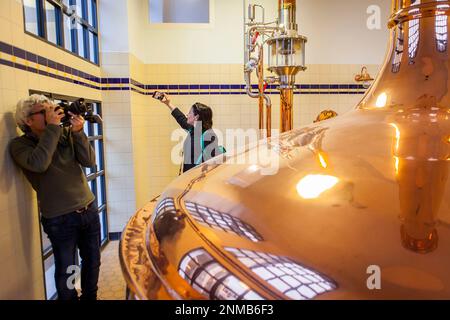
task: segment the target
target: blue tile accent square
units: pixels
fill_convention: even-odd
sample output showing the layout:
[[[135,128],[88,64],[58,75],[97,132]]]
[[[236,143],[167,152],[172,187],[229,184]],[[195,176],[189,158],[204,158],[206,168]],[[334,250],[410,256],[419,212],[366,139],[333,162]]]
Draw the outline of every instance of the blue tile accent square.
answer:
[[[18,63],[16,63],[14,64],[15,68],[26,71],[26,66],[23,65]]]
[[[188,90],[189,89],[189,85],[183,84],[184,85],[179,85],[179,90]]]
[[[101,81],[102,84],[107,84],[108,82],[108,78],[102,78]]]
[[[158,88],[158,86],[156,85],[147,85],[146,88],[148,90],[157,90]]]
[[[329,89],[330,87],[330,85],[328,84],[321,84],[320,87],[320,89]]]
[[[22,59],[26,59],[26,51],[22,49],[15,47],[13,47],[13,54],[14,56]]]
[[[215,84],[211,84],[213,85],[210,85],[210,89],[213,90],[219,90],[220,89],[220,85]]]
[[[14,63],[14,67],[21,70],[27,71],[27,67],[20,63]]]
[[[67,74],[72,74],[72,68],[67,66],[66,65],[64,69]]]
[[[0,59],[0,64],[3,65],[7,66],[14,67],[13,63],[9,61],[2,59]]]
[[[354,84],[350,84],[349,87],[351,89],[358,89],[358,85]]]
[[[168,85],[158,85],[158,90],[167,90],[168,89]]]
[[[311,84],[310,87],[310,89],[320,89],[320,85],[315,84]]]
[[[0,52],[2,52],[6,54],[12,55],[13,49],[14,48],[10,45],[6,43],[2,42],[0,42]]]
[[[120,82],[120,78],[108,78],[108,83],[111,84],[119,84]]]
[[[48,60],[48,67],[53,68],[51,69],[56,69],[56,62],[52,61],[53,60]]]
[[[209,90],[210,89],[210,85],[206,85],[202,84],[204,85],[200,85],[200,89],[203,90]]]
[[[241,89],[241,85],[230,85],[230,89]]]
[[[38,56],[38,64],[42,65],[43,66],[48,66],[48,59],[45,58],[41,56]]]
[[[32,67],[29,67],[27,68],[29,72],[36,73],[38,73],[38,70]]]
[[[200,88],[200,86],[198,85],[189,85],[189,89],[192,90],[199,90]]]
[[[26,59],[31,62],[36,63],[37,61],[37,55],[34,54],[30,52],[26,52]]]
[[[39,70],[39,74],[45,76],[49,76],[49,73],[45,71],[41,70]]]
[[[178,90],[179,89],[178,85],[169,85],[168,88],[170,90]]]
[[[226,84],[222,84],[221,86],[220,84],[220,89],[223,90],[230,90],[230,85]]]
[[[59,63],[57,63],[57,70],[63,72],[65,72],[65,68],[64,65],[63,65]]]
[[[121,78],[121,83],[124,84],[129,84],[130,83],[130,79],[128,78]]]

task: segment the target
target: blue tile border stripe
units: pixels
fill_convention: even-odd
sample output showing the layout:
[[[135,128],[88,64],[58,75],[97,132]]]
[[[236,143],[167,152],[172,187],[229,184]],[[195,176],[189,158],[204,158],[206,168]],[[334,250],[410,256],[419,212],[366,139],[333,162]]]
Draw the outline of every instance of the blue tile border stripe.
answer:
[[[245,95],[245,84],[239,84],[159,84],[145,85],[131,78],[100,78],[51,60],[0,41],[0,65],[6,66],[52,78],[97,90],[106,91],[126,91],[130,90],[143,95],[152,95],[155,90],[165,91],[172,95]],[[362,85],[354,84],[298,84],[293,94],[314,94],[318,95],[327,94],[364,94],[366,90]],[[268,85],[266,92],[268,95],[278,94],[277,85]],[[11,56],[10,61],[1,55],[2,53]],[[22,60],[25,64],[15,61],[18,59]],[[253,90],[257,88],[257,85],[252,85]],[[28,65],[31,63],[35,64],[36,67]]]

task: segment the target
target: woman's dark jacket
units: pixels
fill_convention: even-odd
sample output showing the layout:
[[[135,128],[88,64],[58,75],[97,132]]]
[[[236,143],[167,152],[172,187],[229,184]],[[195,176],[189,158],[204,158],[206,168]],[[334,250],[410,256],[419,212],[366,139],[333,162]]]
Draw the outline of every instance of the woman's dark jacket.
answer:
[[[212,129],[204,130],[199,126],[195,127],[192,125],[188,124],[186,116],[176,107],[171,113],[180,126],[189,133],[188,137],[185,139],[183,149],[184,158],[183,163],[183,173],[195,167],[196,165],[212,158],[217,154],[219,154],[218,149],[218,140],[216,135]],[[202,134],[203,134],[204,147],[202,152],[201,144]],[[200,155],[202,156],[200,160]]]

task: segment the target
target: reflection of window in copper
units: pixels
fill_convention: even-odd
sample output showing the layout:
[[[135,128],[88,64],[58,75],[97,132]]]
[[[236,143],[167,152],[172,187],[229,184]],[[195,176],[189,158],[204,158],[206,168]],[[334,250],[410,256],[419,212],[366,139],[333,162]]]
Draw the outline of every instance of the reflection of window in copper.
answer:
[[[401,60],[403,55],[404,47],[404,35],[403,24],[401,23],[397,25],[396,34],[396,40],[395,51],[393,56],[392,67],[392,72],[395,73],[399,72],[401,64]]]
[[[221,265],[208,253],[202,249],[197,249],[189,253],[181,260],[178,272],[196,291],[208,298],[214,300],[263,300],[263,298],[251,289]]]
[[[419,19],[413,19],[408,22],[409,24],[408,49],[409,59],[409,63],[412,64],[414,63],[413,59],[416,57],[420,38],[419,27],[420,29],[420,24]]]
[[[311,299],[320,294],[336,289],[337,285],[329,278],[311,269],[294,262],[288,258],[265,253],[242,249],[232,248],[225,248],[230,252],[242,263],[262,279],[290,298],[297,300],[302,300]]]
[[[245,238],[251,241],[256,242],[262,241],[263,239],[261,235],[259,235],[253,227],[237,218],[225,213],[222,213],[210,208],[191,202],[185,202],[186,207],[189,212],[195,220],[202,224],[212,228],[218,229],[225,232],[232,233]]]
[[[175,207],[174,200],[171,198],[166,198],[162,200],[161,200],[155,210],[157,216],[158,215],[165,211],[175,211]]]
[[[447,49],[448,34],[447,30],[448,18],[446,15],[440,15],[435,17],[436,40],[436,44],[438,52],[445,52]]]

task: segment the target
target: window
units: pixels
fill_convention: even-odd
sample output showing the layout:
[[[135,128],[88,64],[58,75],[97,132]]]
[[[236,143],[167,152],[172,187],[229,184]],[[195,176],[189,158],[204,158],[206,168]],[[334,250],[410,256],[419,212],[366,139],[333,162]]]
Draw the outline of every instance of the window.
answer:
[[[210,0],[192,0],[188,1],[182,0],[149,0],[149,15],[151,23],[210,23]]]
[[[188,253],[181,261],[178,270],[179,275],[184,279],[198,292],[209,299],[216,300],[264,300],[262,297],[252,290],[224,267],[206,251],[203,249],[197,249]]]
[[[435,17],[436,42],[438,52],[444,52],[447,50],[448,34],[447,29],[448,21],[448,17],[443,15],[441,15]]]
[[[73,52],[74,50],[72,43],[73,36],[72,35],[73,33],[70,27],[71,21],[69,16],[65,14],[64,13],[63,20],[64,18],[63,24],[64,32],[63,30],[64,36],[64,48],[68,51],[69,51]]]
[[[25,32],[38,36],[55,45],[95,64],[99,65],[98,43],[97,0],[23,0],[24,10]]]
[[[55,44],[60,44],[60,42],[58,38],[57,29],[57,11],[54,5],[49,2],[50,1],[45,1],[45,7],[46,25],[46,29],[47,37],[48,41],[49,41]]]
[[[227,251],[231,253],[242,263],[249,268],[259,277],[290,298],[296,300],[305,300],[312,299],[316,296],[329,291],[335,290],[338,286],[335,282],[326,276],[312,269],[294,262],[288,258],[271,254],[236,248],[226,248]]]
[[[91,168],[84,168],[88,183],[91,190],[95,195],[98,207],[98,212],[100,220],[101,242],[102,248],[108,243],[108,223],[107,210],[106,187],[104,157],[103,131],[102,124],[94,123],[90,123],[86,120],[84,130],[88,138],[96,153],[96,165]],[[56,299],[56,289],[54,281],[54,258],[51,244],[41,226],[41,234],[42,254],[46,295],[47,299]],[[30,94],[36,93],[45,95],[57,103],[63,101],[73,102],[79,98],[63,96],[47,93],[31,91]],[[102,114],[101,103],[93,101],[85,101],[91,103],[93,108],[93,113],[101,117]],[[79,264],[79,255],[76,255]]]
[[[253,227],[239,219],[229,214],[220,212],[211,208],[191,202],[185,202],[186,208],[193,218],[200,223],[214,229],[216,229],[242,237],[254,242],[264,241],[262,237]]]
[[[25,28],[25,30],[33,34],[38,35],[39,31],[38,30],[38,11],[37,0],[24,0],[23,2],[24,6]]]

